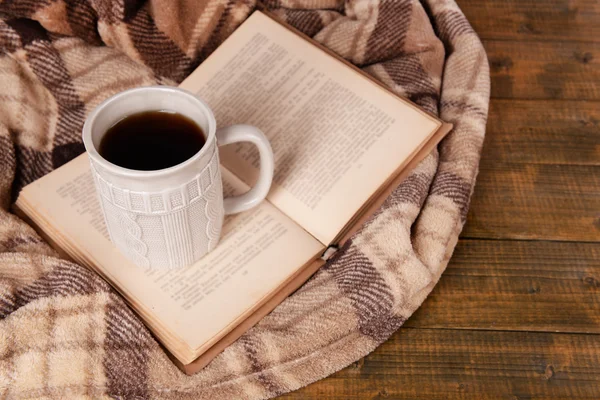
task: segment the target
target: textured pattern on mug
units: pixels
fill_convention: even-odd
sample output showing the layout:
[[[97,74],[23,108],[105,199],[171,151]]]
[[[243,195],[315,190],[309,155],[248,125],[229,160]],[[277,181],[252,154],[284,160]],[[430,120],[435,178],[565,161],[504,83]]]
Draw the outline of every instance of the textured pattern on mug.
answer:
[[[139,266],[155,268],[173,268],[191,264],[215,247],[220,237],[224,213],[223,207],[221,178],[217,147],[213,146],[211,159],[205,168],[188,183],[159,192],[138,192],[120,188],[106,181],[97,171],[92,162],[92,172],[97,185],[100,201],[104,211],[107,226],[112,242],[132,261]]]

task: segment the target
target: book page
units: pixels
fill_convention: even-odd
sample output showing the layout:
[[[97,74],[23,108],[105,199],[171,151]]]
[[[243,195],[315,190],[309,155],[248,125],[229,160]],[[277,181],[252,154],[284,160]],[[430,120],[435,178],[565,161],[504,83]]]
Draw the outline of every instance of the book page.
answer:
[[[226,217],[220,242],[217,248],[192,266],[171,270],[146,269],[133,265],[110,243],[89,167],[89,160],[85,154],[26,187],[21,195],[37,213],[44,216],[53,230],[61,232],[83,257],[93,262],[91,268],[99,268],[104,276],[133,303],[134,308],[141,307],[143,315],[149,315],[193,349],[209,346],[233,328],[247,311],[257,305],[324,248],[321,244],[268,202],[264,202],[251,210]],[[228,171],[222,170],[225,195],[244,192],[249,188]],[[194,359],[189,357],[181,362],[187,363]],[[177,357],[182,355],[170,349]]]
[[[361,74],[260,12],[256,12],[180,86],[196,93],[210,105],[215,114],[218,126],[245,123],[259,127],[270,140],[275,156],[275,173],[273,186],[268,198],[273,204],[301,225],[323,243],[329,243],[364,204],[436,131],[441,122],[385,90]],[[224,165],[250,186],[258,176],[259,160],[256,148],[247,144],[233,144],[222,149],[221,159]]]

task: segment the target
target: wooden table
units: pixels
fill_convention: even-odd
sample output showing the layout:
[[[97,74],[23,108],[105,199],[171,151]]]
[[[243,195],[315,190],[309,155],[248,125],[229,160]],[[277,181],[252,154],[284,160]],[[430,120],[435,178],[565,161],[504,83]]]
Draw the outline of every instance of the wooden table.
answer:
[[[468,219],[450,265],[425,303],[390,340],[369,356],[326,379],[282,398],[289,399],[542,399],[600,399],[600,0],[457,0],[483,41],[489,56],[492,80],[492,101],[480,171]]]

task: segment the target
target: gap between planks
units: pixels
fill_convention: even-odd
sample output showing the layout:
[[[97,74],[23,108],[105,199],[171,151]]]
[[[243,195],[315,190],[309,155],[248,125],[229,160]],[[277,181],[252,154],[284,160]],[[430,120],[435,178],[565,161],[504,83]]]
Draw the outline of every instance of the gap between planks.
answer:
[[[449,327],[424,327],[403,325],[399,330],[406,329],[424,331],[459,331],[463,332],[467,331],[478,332],[496,332],[519,333],[544,334],[563,335],[600,336],[600,332],[571,332],[535,330],[528,330],[506,329],[475,328]]]

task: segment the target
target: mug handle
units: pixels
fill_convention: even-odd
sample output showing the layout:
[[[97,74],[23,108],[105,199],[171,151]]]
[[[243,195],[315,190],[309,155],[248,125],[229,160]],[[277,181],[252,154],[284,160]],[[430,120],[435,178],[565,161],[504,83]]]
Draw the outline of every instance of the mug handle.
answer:
[[[224,198],[224,210],[226,215],[242,212],[254,207],[264,200],[268,193],[272,182],[274,170],[274,157],[270,143],[261,130],[251,125],[240,124],[218,129],[216,133],[217,144],[220,146],[238,142],[252,142],[258,149],[260,157],[260,171],[258,179],[255,185],[247,192],[241,195]]]

